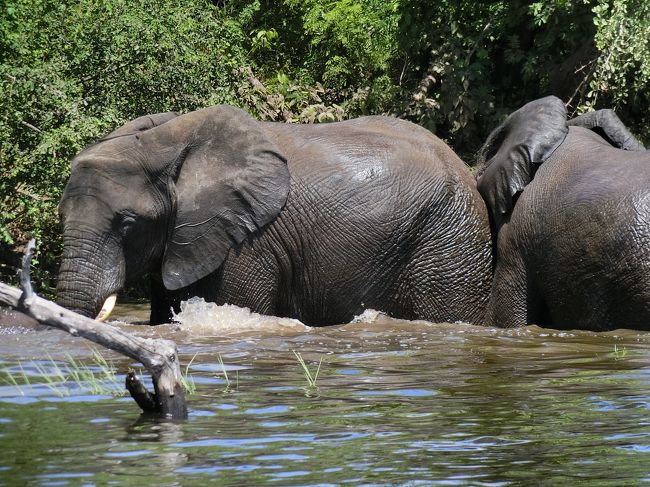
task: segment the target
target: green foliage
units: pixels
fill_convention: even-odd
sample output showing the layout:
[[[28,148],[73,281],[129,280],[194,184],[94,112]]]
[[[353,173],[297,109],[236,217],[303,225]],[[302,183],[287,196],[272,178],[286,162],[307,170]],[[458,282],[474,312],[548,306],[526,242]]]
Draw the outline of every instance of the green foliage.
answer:
[[[478,2],[472,1],[436,2],[439,8],[432,8],[430,1],[401,1],[400,39],[402,55],[406,60],[402,81],[412,92],[403,115],[429,128],[450,142],[457,151],[468,158],[489,132],[504,115],[533,99],[550,94],[558,96],[566,102],[571,115],[590,109],[614,107],[637,134],[647,139],[650,134],[647,66],[650,54],[649,41],[650,4],[647,0],[625,1],[548,0],[535,2]]]
[[[641,0],[637,1],[617,0],[619,1],[601,1],[593,9],[595,26],[597,30],[594,40],[598,53],[596,60],[592,63],[590,75],[585,78],[588,89],[582,91],[580,102],[580,111],[607,106],[615,109],[647,143],[650,138],[650,2]]]
[[[406,116],[448,140],[458,138],[459,144],[466,144],[469,139],[476,146],[481,135],[475,120],[494,117],[497,91],[492,83],[496,63],[507,64],[515,62],[516,56],[512,49],[521,42],[513,32],[506,33],[506,25],[522,15],[522,8],[509,7],[506,2],[441,2],[441,8],[435,10],[425,1],[403,2],[400,30],[401,49],[406,60],[404,74],[407,86],[417,86],[407,101]],[[496,82],[509,83],[511,70],[502,68],[501,73],[508,78]]]
[[[318,77],[335,89],[348,88],[353,81],[368,81],[372,76],[387,70],[396,50],[395,38],[399,17],[397,13],[399,2],[392,0],[343,0],[328,2],[316,0],[285,0],[286,4],[299,10],[302,14],[304,31],[310,38],[311,57],[310,68],[317,70]]]
[[[56,209],[74,155],[96,137],[139,115],[164,111],[187,111],[217,103],[238,104],[260,119],[299,123],[327,122],[368,114],[389,114],[406,118],[430,129],[444,139],[468,162],[489,131],[507,114],[532,99],[553,93],[563,99],[572,114],[605,107],[613,107],[639,137],[650,143],[650,0],[542,0],[538,1],[412,0],[246,0],[173,2],[145,0],[9,0],[0,6],[0,279],[9,280],[18,264],[20,247],[33,235],[39,242],[38,264],[33,274],[42,291],[52,287],[60,246]]]
[[[254,75],[250,68],[242,68],[240,72],[246,76],[246,81],[241,83],[238,90],[240,100],[246,104],[250,111],[256,114],[259,119],[263,120],[299,123],[329,122],[342,120],[344,113],[342,108],[336,105],[326,105],[321,98],[324,91],[323,87],[318,83],[314,86],[300,85],[283,73],[279,73],[265,85],[258,79]]]
[[[69,163],[73,156],[95,138],[130,119],[144,114],[173,110],[186,111],[217,103],[239,104],[236,87],[239,80],[238,67],[248,64],[247,37],[241,26],[248,21],[255,9],[243,9],[235,15],[228,16],[208,2],[181,3],[165,1],[86,0],[82,2],[43,0],[10,0],[2,9],[0,49],[0,241],[4,265],[1,271],[5,280],[16,265],[16,257],[10,250],[33,236],[38,239],[42,260],[37,280],[47,289],[52,283],[47,277],[56,272],[56,256],[60,251],[56,207],[69,172]]]
[[[350,116],[368,113],[387,112],[391,110],[391,98],[395,93],[392,74],[398,46],[399,0],[342,0],[327,2],[316,0],[286,0],[280,5],[276,2],[270,2],[261,9],[253,19],[254,28],[261,33],[275,27],[278,34],[273,46],[273,52],[256,58],[260,71],[268,81],[279,75],[286,76],[304,91],[309,91],[310,87],[319,87],[319,97],[326,106],[338,105]],[[383,90],[390,84],[385,96],[379,95],[379,89]]]

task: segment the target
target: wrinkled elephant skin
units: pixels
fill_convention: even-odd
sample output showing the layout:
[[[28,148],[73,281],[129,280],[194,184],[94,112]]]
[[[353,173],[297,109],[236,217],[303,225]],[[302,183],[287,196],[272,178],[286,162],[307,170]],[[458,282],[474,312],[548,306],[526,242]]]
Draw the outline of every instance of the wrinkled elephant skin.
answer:
[[[64,252],[58,287],[60,303],[94,317],[106,297],[122,288],[126,282],[147,274],[152,275],[152,324],[166,322],[182,300],[196,295],[219,304],[228,303],[251,308],[255,312],[297,318],[310,325],[326,325],[345,322],[369,307],[403,318],[442,321],[482,322],[487,304],[492,272],[490,227],[487,211],[473,179],[463,162],[438,138],[414,124],[388,117],[367,117],[333,124],[299,125],[257,122],[241,110],[227,106],[217,106],[182,115],[158,114],[134,120],[85,149],[73,160],[71,175],[59,208],[64,226]]]
[[[567,122],[565,106],[558,98],[548,97],[528,104],[513,114],[490,135],[481,152],[482,166],[479,171],[478,186],[487,203],[496,239],[496,266],[487,319],[489,325],[510,327],[531,324],[567,329],[609,330],[617,328],[650,329],[650,155],[610,110],[592,112]]]

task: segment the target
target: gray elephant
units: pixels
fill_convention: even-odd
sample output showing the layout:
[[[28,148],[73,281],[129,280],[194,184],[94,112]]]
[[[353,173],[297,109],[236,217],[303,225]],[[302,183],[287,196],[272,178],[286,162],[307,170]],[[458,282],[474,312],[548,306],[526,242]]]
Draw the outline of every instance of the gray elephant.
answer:
[[[444,143],[420,126],[389,117],[368,117],[331,124],[301,125],[257,122],[242,110],[227,106],[217,106],[182,115],[167,113],[138,118],[86,148],[72,162],[71,175],[59,207],[64,229],[64,250],[57,289],[60,304],[93,317],[106,297],[122,288],[125,282],[149,273],[152,277],[152,324],[170,321],[170,308],[178,308],[180,300],[196,295],[214,302],[235,304],[260,313],[297,318],[309,325],[326,325],[346,322],[366,308],[375,308],[400,318],[445,321],[481,322],[484,317],[492,276],[491,237],[486,207],[466,166]]]
[[[496,266],[487,319],[489,325],[508,327],[531,324],[567,329],[610,330],[616,328],[650,329],[650,154],[629,132],[611,110],[592,112],[567,122],[567,112],[562,101],[554,97],[548,97],[530,103],[510,115],[505,122],[491,133],[479,154],[478,187],[488,206],[496,242]]]

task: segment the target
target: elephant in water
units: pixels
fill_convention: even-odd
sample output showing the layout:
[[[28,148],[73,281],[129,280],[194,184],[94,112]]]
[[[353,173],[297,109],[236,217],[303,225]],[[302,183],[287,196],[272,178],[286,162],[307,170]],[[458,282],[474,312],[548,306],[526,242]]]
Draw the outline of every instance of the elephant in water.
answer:
[[[592,112],[568,121],[564,104],[557,97],[547,97],[530,103],[510,115],[505,122],[491,133],[482,148],[479,155],[478,187],[488,206],[496,242],[496,266],[487,319],[489,325],[508,327],[530,324],[566,329],[610,330],[617,328],[650,329],[650,156],[610,109]]]
[[[182,115],[167,113],[141,117],[121,127],[82,151],[72,162],[71,175],[59,207],[64,229],[64,250],[57,288],[59,303],[88,316],[95,316],[106,297],[121,289],[126,282],[148,273],[151,277],[151,324],[167,322],[181,301],[195,295],[220,304],[234,304],[259,313],[296,318],[310,325],[327,325],[347,322],[366,308],[374,308],[399,318],[438,321],[482,322],[487,304],[492,276],[491,236],[487,211],[470,172],[449,147],[425,129],[405,121],[386,117],[367,117],[331,124],[297,125],[256,121],[242,110],[228,106],[217,106]]]

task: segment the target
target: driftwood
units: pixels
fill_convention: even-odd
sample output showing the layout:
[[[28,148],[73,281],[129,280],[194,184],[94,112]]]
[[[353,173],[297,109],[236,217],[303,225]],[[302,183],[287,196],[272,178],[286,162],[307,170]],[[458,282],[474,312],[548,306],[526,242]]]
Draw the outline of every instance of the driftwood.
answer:
[[[24,255],[20,279],[22,290],[0,282],[0,303],[17,309],[45,325],[56,328],[86,339],[127,356],[143,364],[152,376],[155,394],[151,394],[133,373],[126,376],[126,387],[141,408],[146,412],[155,412],[171,418],[182,419],[187,417],[187,411],[184,392],[181,383],[181,372],[176,346],[173,341],[162,339],[146,339],[133,336],[117,328],[80,315],[64,308],[33,293],[29,276],[29,268],[34,247],[33,239],[28,245]]]

